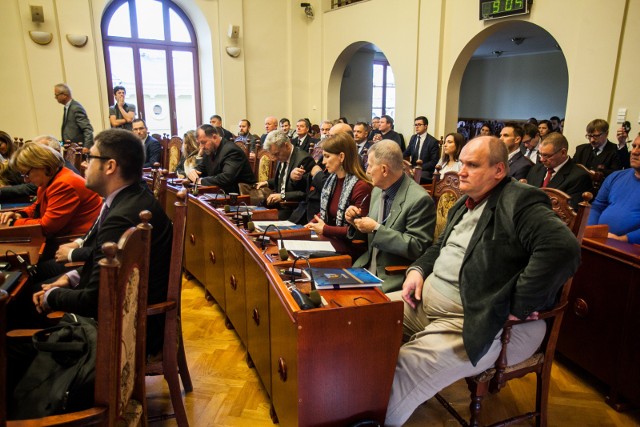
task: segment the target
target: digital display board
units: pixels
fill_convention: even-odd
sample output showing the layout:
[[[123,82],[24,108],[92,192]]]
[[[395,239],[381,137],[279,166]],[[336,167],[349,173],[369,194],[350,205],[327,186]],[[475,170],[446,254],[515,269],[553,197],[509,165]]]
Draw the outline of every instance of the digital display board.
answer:
[[[488,20],[515,15],[528,14],[531,0],[480,0],[479,20]]]

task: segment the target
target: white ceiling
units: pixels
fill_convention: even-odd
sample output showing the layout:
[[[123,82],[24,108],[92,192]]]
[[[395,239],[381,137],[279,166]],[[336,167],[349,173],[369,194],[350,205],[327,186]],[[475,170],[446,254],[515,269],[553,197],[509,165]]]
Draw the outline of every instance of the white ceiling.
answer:
[[[477,48],[472,57],[473,59],[477,59],[498,56],[493,53],[495,51],[502,51],[502,56],[510,56],[548,52],[554,52],[560,50],[554,38],[545,30],[539,26],[524,22],[513,22],[503,27],[491,35]],[[526,39],[519,45],[516,45],[511,39],[516,37],[522,37]]]

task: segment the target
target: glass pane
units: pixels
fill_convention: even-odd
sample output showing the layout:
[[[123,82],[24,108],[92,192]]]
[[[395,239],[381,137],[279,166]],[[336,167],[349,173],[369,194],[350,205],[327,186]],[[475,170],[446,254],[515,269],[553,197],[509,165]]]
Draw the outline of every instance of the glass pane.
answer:
[[[120,6],[112,16],[108,27],[107,34],[108,36],[125,37],[131,37],[129,3],[125,3]]]
[[[391,67],[389,65],[387,68],[386,66],[387,74],[387,87],[395,87],[395,82],[393,72]]]
[[[373,85],[376,86],[382,86],[383,82],[383,76],[384,68],[382,65],[378,64],[373,64]]]
[[[193,57],[192,52],[172,51],[174,80],[177,123],[178,128],[177,134],[181,136],[187,131],[196,128],[196,106],[194,82]]]
[[[137,21],[138,37],[144,39],[161,40],[165,39],[164,31],[163,8],[161,1],[151,0],[136,0],[136,9]]]
[[[393,87],[388,87],[386,93],[386,99],[385,104],[386,108],[394,108],[395,106],[395,88]]]
[[[373,109],[372,110],[372,117],[380,117],[382,114],[382,109],[380,108],[375,108]]]
[[[187,28],[182,18],[171,8],[169,12],[170,22],[170,32],[172,41],[181,42],[192,42],[191,37]]]
[[[375,87],[373,88],[372,99],[372,107],[374,108],[378,108],[382,107],[382,88],[380,87]]]
[[[385,114],[390,116],[395,119],[395,109],[386,108],[385,110]]]
[[[113,87],[118,86],[124,86],[126,91],[125,102],[128,104],[137,105],[137,99],[135,81],[135,75],[133,57],[133,48],[109,46],[109,58],[111,66],[111,75]],[[113,105],[115,99],[111,98],[110,101],[110,105]]]
[[[146,49],[140,49],[140,57],[143,87],[142,88],[144,96],[144,117],[150,133],[166,133],[171,134],[171,126],[166,67],[166,54],[164,50]]]

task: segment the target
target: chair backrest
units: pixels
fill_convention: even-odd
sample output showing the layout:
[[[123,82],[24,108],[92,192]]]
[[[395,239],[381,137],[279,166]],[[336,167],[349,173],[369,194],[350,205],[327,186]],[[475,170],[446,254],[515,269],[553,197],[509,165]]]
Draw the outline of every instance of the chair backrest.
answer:
[[[584,235],[584,232],[591,207],[589,203],[593,197],[591,193],[587,192],[582,194],[583,201],[579,205],[577,211],[572,208],[569,202],[571,198],[567,193],[557,189],[547,187],[540,189],[547,194],[551,202],[552,209],[564,223],[568,226],[579,241],[581,241]]]
[[[244,139],[242,140],[238,140],[234,141],[235,145],[242,149],[246,156],[248,157],[249,155],[249,148],[250,148],[246,143]]]
[[[151,186],[152,192],[154,196],[159,202],[161,206],[165,206],[166,198],[166,193],[168,178],[168,171],[165,169],[152,169],[152,181]]]
[[[576,163],[578,167],[582,168],[582,169],[588,173],[591,179],[593,188],[594,194],[598,191],[601,185],[604,180],[604,165],[598,165],[599,170],[591,170],[582,164]]]
[[[434,200],[436,207],[436,225],[434,235],[434,241],[446,227],[448,211],[457,201],[462,195],[459,186],[460,182],[459,177],[457,172],[446,172],[441,178],[439,170],[437,168],[433,175],[431,194]]]
[[[274,178],[276,167],[275,168],[276,161],[275,157],[273,157],[269,151],[262,148],[259,148],[256,154],[256,169],[254,172],[258,182],[263,181]]]
[[[143,211],[140,215],[142,223],[126,231],[117,244],[110,242],[103,244],[104,257],[100,262],[100,281],[98,311],[98,343],[96,361],[95,405],[107,407],[107,425],[114,425],[119,420],[135,418],[146,419],[145,363],[146,359],[146,314],[151,232],[151,212]]]
[[[183,143],[181,138],[177,136],[174,136],[166,142],[166,147],[163,152],[163,160],[162,164],[164,169],[168,170],[168,172],[175,172],[181,158],[181,148]]]
[[[187,204],[187,190],[183,188],[178,192],[174,203],[173,226],[172,255],[172,261],[169,272],[167,298],[167,300],[177,302],[178,312],[180,309],[180,303],[182,279],[182,265],[184,250],[184,244],[186,232]],[[165,344],[166,342],[166,332],[172,332],[175,338],[176,329],[174,321],[172,330],[168,328],[169,316],[167,316],[165,323]],[[174,339],[172,342],[175,344],[178,342]]]

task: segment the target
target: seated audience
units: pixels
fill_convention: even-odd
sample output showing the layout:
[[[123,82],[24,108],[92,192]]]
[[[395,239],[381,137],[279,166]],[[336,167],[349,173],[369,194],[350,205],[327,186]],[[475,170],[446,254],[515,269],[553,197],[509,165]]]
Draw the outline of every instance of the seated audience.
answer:
[[[427,132],[428,128],[428,119],[424,116],[419,116],[414,119],[414,126],[416,133],[410,139],[408,147],[404,150],[403,157],[409,159],[412,167],[416,167],[418,159],[422,161],[422,171],[420,179],[421,184],[431,183],[432,177],[439,155],[439,142],[431,135]]]
[[[393,129],[394,125],[394,120],[391,116],[387,115],[382,115],[379,121],[378,128],[379,133],[374,134],[372,140],[374,143],[381,140],[385,139],[389,139],[395,141],[400,147],[403,152],[406,150],[404,140],[400,134],[399,134]]]
[[[172,226],[162,207],[141,181],[144,151],[137,137],[127,130],[109,129],[98,134],[88,154],[86,173],[86,186],[105,198],[103,210],[85,240],[87,246],[92,248],[91,253],[82,269],[64,274],[50,283],[42,285],[41,289],[32,296],[33,303],[39,313],[59,310],[95,318],[97,314],[100,271],[98,262],[103,258],[102,245],[107,242],[117,242],[126,230],[140,223],[139,213],[143,210],[149,210],[152,214],[151,222],[152,227],[148,293],[149,305],[166,300],[168,275],[171,258]],[[160,316],[152,316],[147,319],[147,355],[153,355],[162,349],[164,318]],[[9,352],[10,374],[7,382],[13,386],[24,372],[33,356],[16,358]]]
[[[589,142],[585,144],[577,145],[574,157],[574,161],[583,165],[589,169],[603,172],[606,177],[614,171],[621,168],[616,145],[608,140],[609,125],[607,121],[600,119],[594,119],[587,125],[586,130],[587,134],[585,136]]]
[[[251,132],[251,125],[250,121],[246,119],[241,119],[238,125],[238,134],[234,141],[243,143],[247,148],[250,154],[253,154],[255,157],[255,147],[258,140]]]
[[[265,118],[264,125],[265,129],[265,133],[261,135],[260,140],[260,142],[261,146],[265,146],[264,145],[267,134],[273,130],[276,130],[278,127],[278,119],[273,116],[269,116]]]
[[[509,175],[517,180],[522,179],[526,177],[533,164],[533,162],[523,155],[520,150],[520,143],[524,135],[524,131],[522,127],[515,123],[506,123],[500,133],[500,138],[506,146],[508,151]]]
[[[592,206],[588,225],[606,224],[609,226],[609,238],[624,241],[635,244],[640,244],[640,135],[638,135],[632,143],[630,157],[631,168],[613,173],[606,178]]]
[[[19,171],[10,166],[10,159],[17,148],[16,144],[8,133],[0,130],[0,202],[5,202],[10,201],[12,197],[16,198],[20,197],[19,191],[24,190],[23,196],[31,196],[36,194],[36,187],[31,184],[25,184]],[[20,186],[24,188],[13,189],[12,186]]]
[[[570,204],[575,209],[582,199],[582,193],[587,192],[591,192],[593,187],[591,179],[588,173],[574,162],[567,154],[568,148],[568,141],[561,133],[553,132],[546,137],[540,144],[539,151],[540,162],[531,168],[526,178],[528,184],[537,187],[544,187],[555,188],[563,191],[571,197]]]
[[[492,136],[493,134],[493,130],[492,126],[488,123],[483,123],[481,127],[479,132],[479,136]]]
[[[370,147],[367,172],[374,186],[372,191],[368,216],[363,215],[363,210],[357,205],[350,206],[345,215],[347,222],[352,225],[346,235],[350,238],[357,237],[356,231],[367,236],[368,250],[354,262],[353,267],[366,267],[373,273],[384,280],[382,287],[387,292],[400,289],[403,279],[402,275],[386,275],[385,266],[400,265],[408,265],[424,252],[432,242],[436,215],[434,202],[427,192],[403,171],[403,163],[402,150],[394,140],[381,140]]]
[[[54,137],[50,135],[42,135],[34,138],[33,142],[49,146],[49,147],[63,155],[64,162],[64,166],[79,175],[81,175],[75,165],[65,158],[62,151],[62,147],[59,141]]]
[[[284,220],[289,219],[292,213],[292,208],[282,205],[281,202],[292,201],[303,201],[309,189],[307,186],[307,180],[304,176],[297,180],[291,179],[291,174],[294,169],[299,168],[304,170],[303,175],[307,175],[316,164],[312,157],[305,151],[293,145],[287,134],[280,130],[270,132],[267,136],[265,143],[265,148],[277,159],[276,172],[273,178],[266,181],[261,181],[256,184],[257,188],[267,187],[274,191],[266,199],[267,206],[278,206],[279,214],[279,219]]]
[[[139,118],[133,120],[132,125],[133,133],[137,135],[140,140],[142,141],[145,152],[145,160],[143,168],[151,168],[156,163],[161,163],[162,151],[162,146],[159,141],[158,141],[148,133],[148,129],[144,120]]]
[[[183,141],[181,149],[181,158],[176,168],[176,172],[180,178],[184,178],[188,175],[190,171],[195,169],[197,162],[196,158],[198,154],[199,148],[196,139],[196,130],[190,130],[185,133],[183,137]]]
[[[189,180],[200,185],[211,186],[218,186],[227,193],[239,193],[239,183],[254,184],[256,180],[248,159],[243,150],[233,142],[222,137],[223,132],[222,128],[203,123],[196,131],[196,139],[199,144],[198,161],[196,168],[187,174]]]
[[[63,166],[64,162],[61,154],[45,145],[31,142],[19,148],[12,159],[12,163],[16,169],[22,172],[24,178],[37,186],[37,202],[24,209],[13,212],[5,212],[0,215],[0,224],[5,224],[13,226],[40,224],[44,235],[49,239],[60,236],[86,233],[99,215],[102,204],[101,198],[93,191],[85,187],[85,179]],[[50,240],[46,246],[42,260],[52,258],[57,246]]]
[[[437,166],[440,166],[440,177],[442,178],[443,174],[447,172],[459,172],[462,163],[459,160],[459,155],[464,144],[464,137],[459,133],[450,133],[445,136],[443,147],[443,152],[440,160]]]
[[[548,135],[552,133],[552,125],[550,121],[545,119],[539,121],[538,126],[538,132],[540,139],[540,141],[544,141],[547,137]]]
[[[234,141],[235,137],[236,136],[222,126],[222,119],[220,115],[215,114],[210,117],[210,125],[216,127],[221,128],[222,132],[222,137],[230,141]]]
[[[400,349],[384,426],[401,426],[418,406],[449,385],[463,378],[478,374],[493,366],[500,353],[501,343],[499,338],[503,324],[509,319],[538,319],[538,312],[552,306],[562,285],[577,269],[580,263],[580,246],[568,227],[551,211],[549,198],[540,191],[509,178],[506,146],[495,137],[479,137],[466,144],[461,153],[460,187],[465,194],[450,211],[445,231],[409,269],[401,291],[390,295],[392,299],[404,299],[404,335],[411,338]],[[544,337],[546,326],[544,320],[513,326],[508,356],[509,365],[519,363],[534,353]]]
[[[299,119],[296,125],[296,136],[292,140],[292,144],[296,147],[300,148],[304,151],[309,152],[311,144],[316,144],[320,141],[312,137],[309,133],[311,125],[308,119]]]
[[[372,187],[361,166],[356,150],[356,146],[351,136],[346,133],[340,133],[323,140],[323,160],[328,176],[321,191],[320,204],[320,211],[306,227],[330,239],[337,252],[349,253],[355,261],[366,248],[355,247],[347,237],[348,224],[345,219],[345,211],[351,205],[361,207],[361,215],[367,215],[369,211],[370,196]]]

